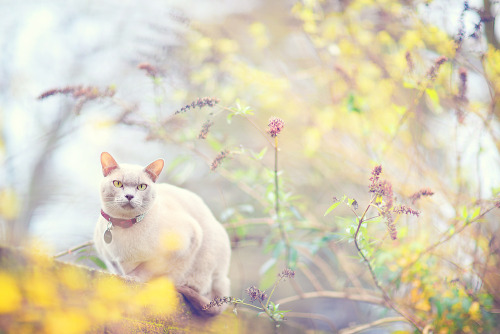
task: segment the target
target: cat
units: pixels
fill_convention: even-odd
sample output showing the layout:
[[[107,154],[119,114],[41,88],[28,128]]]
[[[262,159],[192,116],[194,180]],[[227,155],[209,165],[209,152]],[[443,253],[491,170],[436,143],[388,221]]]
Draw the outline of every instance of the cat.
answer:
[[[203,307],[216,297],[228,296],[230,287],[228,275],[231,252],[229,237],[223,226],[219,223],[201,198],[188,190],[164,183],[156,183],[164,165],[163,160],[159,159],[145,167],[126,164],[118,164],[108,152],[102,152],[101,157],[102,170],[104,177],[101,183],[101,214],[95,227],[94,240],[96,250],[110,271],[130,278],[140,282],[146,282],[156,277],[167,276],[172,280],[177,289],[192,306],[195,312],[203,316],[215,316],[224,310],[224,306],[212,307],[205,311]]]

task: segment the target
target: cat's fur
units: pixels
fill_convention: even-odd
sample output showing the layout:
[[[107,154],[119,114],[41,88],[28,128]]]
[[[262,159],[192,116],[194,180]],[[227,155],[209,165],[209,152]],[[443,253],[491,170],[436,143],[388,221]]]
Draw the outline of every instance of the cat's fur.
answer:
[[[167,184],[155,183],[163,167],[163,160],[158,160],[145,167],[123,164],[118,165],[109,153],[104,152],[100,155],[104,178],[101,184],[101,208],[105,213],[114,218],[131,219],[145,213],[143,220],[128,228],[114,226],[111,231],[113,240],[108,245],[103,239],[108,223],[104,217],[100,216],[95,229],[94,240],[97,251],[111,270],[143,282],[159,276],[166,276],[173,280],[176,287],[192,305],[197,313],[204,315],[215,315],[221,312],[224,307],[215,307],[203,312],[202,307],[216,297],[228,296],[230,283],[228,273],[231,249],[228,236],[224,228],[215,218],[202,199],[190,191]],[[122,187],[113,186],[113,181],[121,181]],[[148,185],[144,191],[137,188],[140,184]]]

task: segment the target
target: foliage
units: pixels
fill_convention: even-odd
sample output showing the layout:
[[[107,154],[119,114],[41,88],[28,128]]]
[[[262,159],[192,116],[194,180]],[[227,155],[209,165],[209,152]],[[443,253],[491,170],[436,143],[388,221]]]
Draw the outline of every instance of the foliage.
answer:
[[[165,278],[156,279],[144,286],[118,278],[112,275],[93,273],[74,266],[64,265],[56,262],[36,249],[32,249],[22,256],[2,247],[0,251],[0,262],[2,269],[0,273],[0,331],[7,333],[83,333],[97,331],[105,326],[129,316],[140,320],[146,317],[167,316],[177,311],[178,301],[175,289],[171,281]]]
[[[290,311],[284,311],[279,309],[279,304],[275,304],[271,299],[277,287],[280,283],[288,278],[294,278],[295,274],[293,270],[287,268],[278,274],[278,278],[276,279],[269,295],[268,296],[265,292],[254,286],[249,287],[245,291],[250,298],[250,303],[245,301],[246,300],[232,297],[215,297],[209,304],[205,305],[204,309],[209,309],[215,306],[220,306],[227,303],[234,304],[233,312],[237,314],[237,305],[244,305],[259,310],[258,315],[262,314],[266,314],[270,320],[274,322],[276,328],[280,328],[281,322],[285,320],[285,314]],[[252,304],[256,300],[261,306],[256,306]]]

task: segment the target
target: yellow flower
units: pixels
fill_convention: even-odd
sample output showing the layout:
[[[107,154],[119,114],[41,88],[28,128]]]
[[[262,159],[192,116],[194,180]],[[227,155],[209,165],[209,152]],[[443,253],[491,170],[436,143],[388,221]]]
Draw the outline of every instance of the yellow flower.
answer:
[[[108,277],[99,278],[95,289],[96,297],[103,301],[105,303],[116,303],[125,302],[128,298],[129,292],[125,283],[119,279],[115,277],[110,276]]]
[[[60,282],[64,284],[67,287],[72,290],[82,290],[87,286],[86,281],[81,271],[71,267],[63,267],[58,273],[58,277]]]
[[[150,307],[153,312],[160,314],[169,314],[176,310],[178,300],[176,290],[172,282],[166,278],[162,277],[149,282],[145,285],[134,299],[139,305],[146,307]]]
[[[425,44],[422,40],[422,34],[418,32],[413,30],[410,30],[405,33],[403,37],[401,38],[400,43],[402,45],[407,49],[411,50],[417,48],[425,48]]]
[[[110,322],[119,320],[122,316],[123,311],[119,305],[111,305],[102,301],[97,296],[96,300],[90,301],[88,305],[89,315],[93,321],[95,323],[99,324],[104,323],[110,321]]]
[[[45,320],[45,328],[47,333],[59,333],[72,334],[85,333],[89,329],[90,325],[89,321],[85,315],[81,311],[77,310],[68,310],[66,311],[57,311],[49,313]]]
[[[223,39],[217,40],[215,46],[218,51],[222,53],[234,53],[238,51],[239,47],[238,48],[238,44],[236,41],[229,39],[225,38]]]
[[[480,304],[476,301],[472,303],[468,311],[469,314],[471,318],[471,320],[475,321],[479,321],[481,318]]]
[[[6,273],[0,272],[0,313],[7,313],[15,311],[20,307],[22,301],[22,297],[17,285],[15,279]]]
[[[25,282],[25,287],[27,294],[27,298],[30,303],[36,306],[47,307],[57,305],[59,302],[57,288],[55,284],[57,282],[56,279],[46,272],[41,272],[35,271],[32,275],[27,278]]]

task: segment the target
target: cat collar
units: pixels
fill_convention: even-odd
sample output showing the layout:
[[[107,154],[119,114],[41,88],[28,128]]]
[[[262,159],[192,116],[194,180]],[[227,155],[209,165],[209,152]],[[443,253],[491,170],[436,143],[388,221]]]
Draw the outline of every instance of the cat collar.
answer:
[[[101,214],[106,220],[112,224],[112,226],[118,226],[124,228],[128,228],[139,222],[143,220],[146,214],[147,213],[144,213],[134,218],[126,220],[127,219],[114,218],[107,214],[102,210],[101,209]]]
[[[146,214],[147,213],[144,213],[132,219],[127,219],[129,220],[124,219],[114,218],[107,214],[101,209],[101,214],[108,222],[107,228],[103,236],[104,240],[108,244],[112,242],[113,237],[111,231],[114,226],[118,226],[124,228],[128,228],[139,222],[143,220]]]

